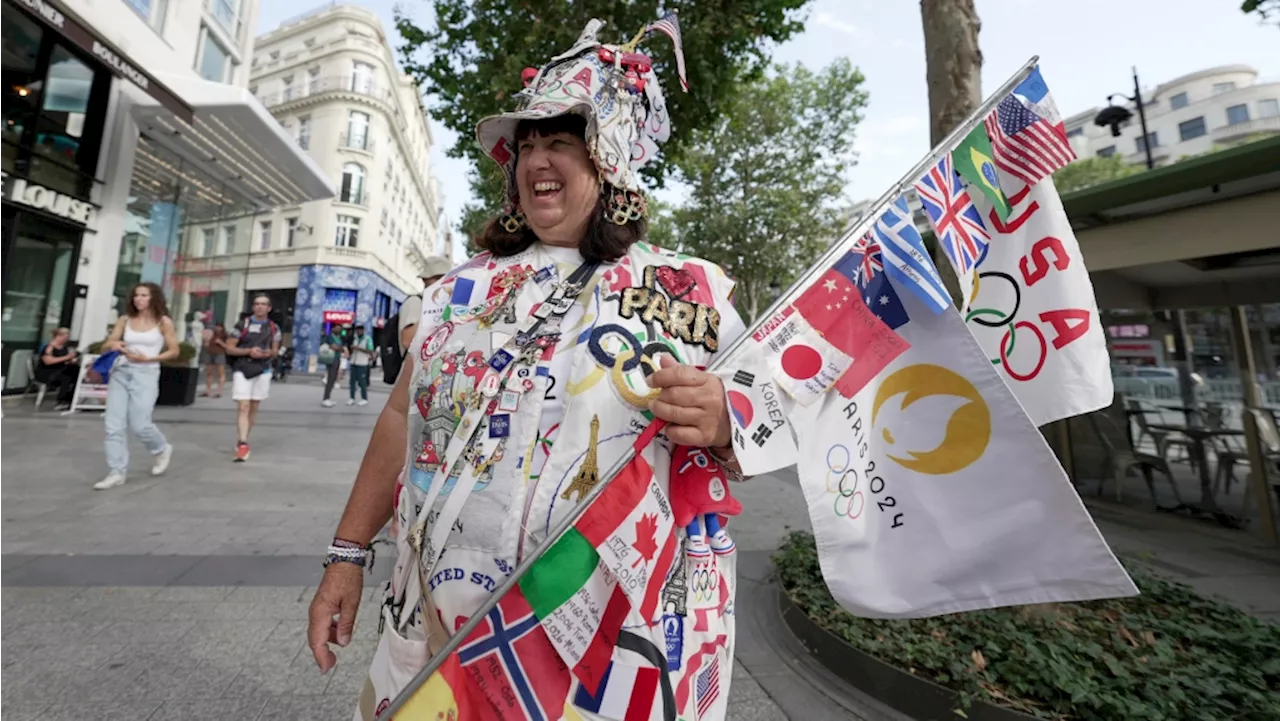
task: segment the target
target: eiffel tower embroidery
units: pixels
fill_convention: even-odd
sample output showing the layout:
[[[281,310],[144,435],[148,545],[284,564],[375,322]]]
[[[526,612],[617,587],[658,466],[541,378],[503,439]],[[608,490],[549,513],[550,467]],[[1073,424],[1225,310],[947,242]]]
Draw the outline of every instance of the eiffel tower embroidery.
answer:
[[[593,416],[590,427],[590,436],[587,454],[577,474],[569,487],[562,493],[561,498],[565,500],[580,500],[587,495],[598,482],[597,448],[599,423],[598,416]],[[570,498],[574,493],[578,494],[576,498]]]

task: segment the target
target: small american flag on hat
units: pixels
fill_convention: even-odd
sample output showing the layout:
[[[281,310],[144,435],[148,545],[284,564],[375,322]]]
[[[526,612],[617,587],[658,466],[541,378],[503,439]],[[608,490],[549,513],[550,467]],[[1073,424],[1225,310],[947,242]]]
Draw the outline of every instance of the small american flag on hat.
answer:
[[[652,31],[659,31],[669,36],[673,41],[674,45],[678,76],[682,90],[686,92],[688,91],[680,28],[676,10],[670,10],[663,17],[646,28],[646,33]]]

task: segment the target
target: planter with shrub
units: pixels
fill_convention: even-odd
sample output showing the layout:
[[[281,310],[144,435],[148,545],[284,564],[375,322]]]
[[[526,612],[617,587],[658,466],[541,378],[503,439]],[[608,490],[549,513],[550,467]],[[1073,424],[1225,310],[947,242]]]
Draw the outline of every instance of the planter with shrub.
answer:
[[[1047,719],[1149,720],[1210,719],[1257,721],[1280,719],[1280,627],[1266,624],[1233,607],[1200,596],[1188,587],[1128,568],[1142,593],[1138,597],[1089,602],[1022,606],[903,621],[856,618],[837,605],[823,581],[812,534],[794,531],[773,558],[785,593],[810,621],[859,651],[956,692],[956,718],[966,717],[976,701]]]

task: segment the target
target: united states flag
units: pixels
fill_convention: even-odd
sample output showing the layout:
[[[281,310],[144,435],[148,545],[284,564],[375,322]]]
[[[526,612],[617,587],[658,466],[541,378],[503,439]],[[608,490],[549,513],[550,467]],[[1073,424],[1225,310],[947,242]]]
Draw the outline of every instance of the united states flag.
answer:
[[[965,189],[961,178],[954,170],[950,154],[948,154],[915,184],[926,212],[933,224],[940,244],[951,260],[958,275],[963,275],[975,266],[985,250],[990,238],[979,211]]]
[[[686,78],[685,65],[682,48],[681,34],[676,10],[671,10],[658,20],[646,28],[646,33],[650,31],[656,31],[664,33],[672,39],[674,45],[678,77],[683,91],[688,92],[688,83]]]
[[[697,717],[701,718],[708,713],[718,698],[719,690],[718,656],[713,655],[710,661],[698,675],[695,689],[697,709]]]
[[[1030,186],[1073,161],[1076,156],[1067,138],[1065,127],[1037,67],[997,107],[984,121],[991,142],[995,163],[1002,173]],[[1004,188],[1005,192],[1012,194],[1022,189],[1020,185],[1015,188]]]

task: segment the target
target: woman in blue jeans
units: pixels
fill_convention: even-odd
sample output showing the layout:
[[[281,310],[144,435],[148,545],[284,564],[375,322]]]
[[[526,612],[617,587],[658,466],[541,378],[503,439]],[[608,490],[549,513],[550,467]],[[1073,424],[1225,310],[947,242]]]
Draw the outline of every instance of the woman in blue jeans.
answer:
[[[169,317],[163,293],[158,284],[138,283],[132,290],[125,314],[119,319],[102,347],[102,352],[121,351],[122,357],[110,372],[105,417],[106,436],[105,447],[109,474],[93,486],[97,491],[112,488],[125,483],[129,462],[126,427],[130,428],[153,456],[152,475],[160,475],[168,468],[173,448],[152,421],[152,414],[159,392],[160,362],[178,356],[179,350],[173,323]]]

